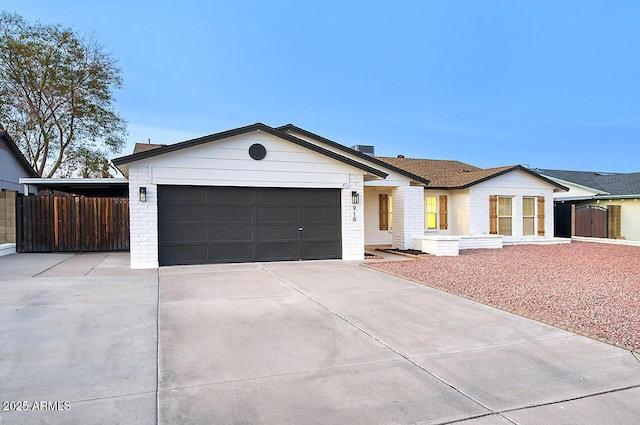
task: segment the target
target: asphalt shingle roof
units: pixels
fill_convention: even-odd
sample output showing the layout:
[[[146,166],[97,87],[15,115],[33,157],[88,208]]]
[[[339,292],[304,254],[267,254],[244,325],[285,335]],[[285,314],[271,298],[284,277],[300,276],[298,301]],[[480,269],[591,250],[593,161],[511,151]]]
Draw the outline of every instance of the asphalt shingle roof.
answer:
[[[586,171],[576,171],[543,169],[536,169],[535,171],[541,174],[594,189],[612,195],[640,195],[640,172],[634,173],[609,173]]]
[[[166,146],[167,145],[161,144],[140,143],[136,143],[134,147],[133,155],[134,154],[135,154],[152,150]]]
[[[394,166],[408,171],[431,181],[427,187],[440,188],[462,188],[487,179],[519,166],[510,166],[484,169],[458,161],[408,158],[384,157],[376,157],[377,159]]]

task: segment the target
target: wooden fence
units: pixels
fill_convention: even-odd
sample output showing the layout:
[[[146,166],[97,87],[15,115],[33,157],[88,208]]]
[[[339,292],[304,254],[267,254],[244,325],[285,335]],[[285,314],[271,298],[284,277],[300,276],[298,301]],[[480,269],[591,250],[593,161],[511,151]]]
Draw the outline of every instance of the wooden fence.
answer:
[[[17,217],[17,234],[16,251],[21,252],[72,252],[95,251],[129,251],[129,203],[127,198],[65,197],[39,196],[17,197],[16,207]]]

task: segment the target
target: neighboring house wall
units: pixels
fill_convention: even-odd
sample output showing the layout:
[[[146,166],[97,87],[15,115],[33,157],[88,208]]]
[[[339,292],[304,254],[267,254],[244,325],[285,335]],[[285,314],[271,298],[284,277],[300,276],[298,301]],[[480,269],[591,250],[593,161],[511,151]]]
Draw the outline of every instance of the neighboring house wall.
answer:
[[[512,225],[513,233],[511,237],[523,237],[522,202],[522,197],[544,197],[544,212],[545,216],[544,225],[545,236],[550,238],[554,236],[553,207],[553,186],[542,181],[522,171],[517,170],[474,185],[469,189],[470,197],[470,217],[469,234],[483,233],[490,234],[489,205],[489,197],[492,195],[512,197]],[[538,206],[536,201],[535,235],[537,235],[538,224],[537,220]]]
[[[22,192],[23,186],[19,183],[19,179],[23,177],[29,177],[30,175],[16,159],[12,151],[10,151],[4,140],[0,139],[0,189],[4,189]]]
[[[569,188],[569,191],[565,192],[559,192],[555,193],[554,197],[556,200],[571,199],[579,198],[584,197],[591,197],[600,193],[594,190],[589,190],[583,187],[562,180],[552,179]]]
[[[237,136],[137,161],[129,165],[129,185],[131,196],[130,212],[131,218],[131,268],[147,268],[158,267],[158,240],[157,185],[170,185],[305,188],[338,188],[342,190],[342,259],[362,259],[365,233],[364,220],[364,206],[362,202],[354,210],[351,200],[351,191],[358,191],[361,199],[365,198],[363,191],[363,171],[339,162],[320,154],[260,131]],[[263,160],[255,161],[248,156],[247,149],[252,143],[261,143],[266,147],[267,155]],[[138,202],[139,186],[147,187],[147,202]]]
[[[4,190],[5,191],[0,191],[0,245],[8,243],[15,244],[16,242],[16,192]]]
[[[587,205],[605,207],[605,208],[610,205],[620,205],[620,214],[621,236],[627,240],[640,241],[640,200],[636,198],[633,199],[618,200],[601,200],[600,203],[593,201],[577,204],[578,206]]]

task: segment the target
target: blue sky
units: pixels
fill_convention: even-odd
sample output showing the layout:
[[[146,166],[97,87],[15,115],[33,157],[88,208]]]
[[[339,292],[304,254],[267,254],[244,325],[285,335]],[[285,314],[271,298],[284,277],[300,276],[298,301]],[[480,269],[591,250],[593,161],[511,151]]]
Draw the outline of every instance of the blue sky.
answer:
[[[126,86],[117,92],[117,109],[129,123],[129,144],[121,154],[130,154],[134,142],[173,143],[257,122],[275,126],[291,123],[346,145],[375,144],[376,155],[458,160],[482,167],[523,164],[533,167],[618,172],[640,172],[640,2],[632,1],[375,1],[188,1],[58,1],[3,0],[2,10],[22,14],[27,20],[61,24],[95,36],[118,59]]]

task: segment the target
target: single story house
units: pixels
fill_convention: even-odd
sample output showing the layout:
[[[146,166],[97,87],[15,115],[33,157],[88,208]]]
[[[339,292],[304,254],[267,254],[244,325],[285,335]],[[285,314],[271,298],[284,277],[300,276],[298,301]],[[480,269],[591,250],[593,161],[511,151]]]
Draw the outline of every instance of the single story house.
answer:
[[[152,268],[164,265],[341,258],[347,260],[362,260],[366,245],[389,245],[401,249],[417,249],[440,255],[457,255],[459,249],[478,247],[497,247],[510,243],[556,243],[553,234],[553,193],[568,190],[562,185],[519,165],[485,170],[455,161],[439,161],[402,158],[379,158],[335,142],[290,124],[276,128],[257,123],[251,125],[171,145],[149,147],[112,161],[129,181],[131,268]]]
[[[556,236],[568,237],[575,236],[600,237],[614,239],[624,239],[632,241],[640,241],[640,173],[615,173],[545,169],[535,169],[538,173],[568,188],[568,192],[559,192],[554,194],[556,221]]]

